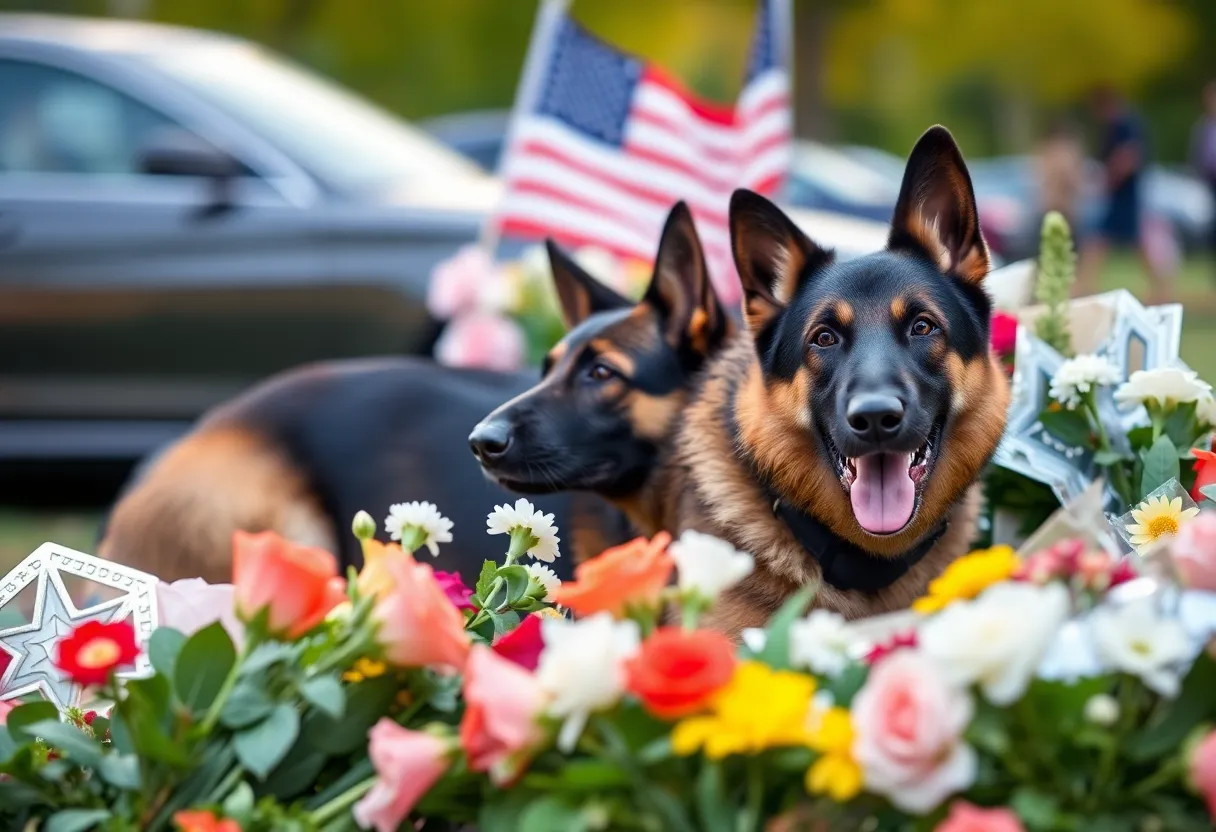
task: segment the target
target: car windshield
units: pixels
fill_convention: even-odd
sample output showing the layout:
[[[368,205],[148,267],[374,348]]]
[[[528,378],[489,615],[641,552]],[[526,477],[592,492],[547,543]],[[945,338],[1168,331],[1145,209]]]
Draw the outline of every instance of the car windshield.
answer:
[[[158,68],[235,117],[334,188],[358,191],[384,188],[423,178],[481,175],[476,166],[421,132],[330,82],[295,67],[249,44],[225,44],[168,52],[158,52],[144,56]]]

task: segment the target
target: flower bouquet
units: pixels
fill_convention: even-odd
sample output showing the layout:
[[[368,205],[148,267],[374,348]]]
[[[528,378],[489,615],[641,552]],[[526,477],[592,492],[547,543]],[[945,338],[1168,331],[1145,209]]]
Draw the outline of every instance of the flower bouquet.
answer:
[[[1199,514],[1170,542],[1179,573],[1192,587],[1138,579],[1130,566],[1068,540],[1021,561],[1007,547],[977,552],[956,562],[930,587],[908,627],[876,641],[827,610],[806,613],[812,590],[797,592],[763,631],[746,633],[744,647],[697,625],[704,611],[753,568],[752,557],[696,532],[633,541],[582,564],[564,585],[542,563],[559,555],[553,520],[522,500],[491,513],[486,530],[509,540],[503,564],[486,562],[473,588],[417,559],[450,538],[451,524],[429,503],[395,506],[386,524],[396,543],[376,542],[371,517],[355,519],[367,564],[341,579],[331,555],[266,534],[236,535],[232,603],[242,626],[233,636],[217,621],[188,635],[164,626],[140,646],[127,624],[84,624],[46,650],[60,669],[96,695],[91,712],[34,701],[0,704],[0,823],[6,829],[248,831],[373,829],[588,830],[1080,830],[1209,830],[1216,810],[1216,665],[1204,650],[1216,628],[1216,515]],[[154,672],[142,679],[115,678],[145,650]]]
[[[540,363],[544,355],[564,334],[547,255],[542,245],[525,248],[518,260],[495,264],[483,247],[470,244],[434,269],[428,288],[427,306],[432,316],[447,323],[435,347],[435,359],[444,365],[509,371]],[[618,259],[604,249],[588,246],[575,251],[574,260],[583,268],[625,297],[639,297],[650,277],[649,263]]]

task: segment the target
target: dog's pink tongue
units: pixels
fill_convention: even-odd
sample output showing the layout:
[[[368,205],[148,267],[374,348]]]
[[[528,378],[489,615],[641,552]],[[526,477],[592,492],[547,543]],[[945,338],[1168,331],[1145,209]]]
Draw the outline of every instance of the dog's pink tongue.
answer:
[[[856,477],[850,488],[851,501],[857,522],[867,531],[876,534],[890,533],[902,529],[911,518],[915,503],[915,486],[909,474],[911,454],[877,453],[855,459]]]

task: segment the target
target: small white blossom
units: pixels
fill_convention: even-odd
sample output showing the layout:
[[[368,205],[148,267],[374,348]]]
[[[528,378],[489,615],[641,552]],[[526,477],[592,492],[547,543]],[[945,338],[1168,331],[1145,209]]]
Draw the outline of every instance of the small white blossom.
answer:
[[[540,600],[549,601],[554,591],[563,583],[552,569],[540,563],[535,562],[525,565],[525,569],[536,584],[543,588],[544,593]]]
[[[1196,372],[1178,367],[1167,367],[1155,369],[1135,371],[1115,393],[1115,399],[1121,403],[1133,403],[1154,404],[1158,407],[1163,408],[1182,403],[1195,402],[1211,396],[1212,386],[1199,378]]]
[[[640,637],[638,625],[631,620],[617,621],[606,611],[575,621],[548,618],[542,622],[543,648],[536,671],[536,680],[551,698],[546,712],[563,722],[557,741],[558,749],[567,753],[573,749],[590,713],[612,707],[622,695],[626,682],[624,663],[639,650]]]
[[[850,645],[845,619],[838,614],[827,610],[818,609],[811,612],[806,618],[794,623],[790,631],[790,661],[796,667],[804,667],[821,676],[834,677],[843,672],[849,661],[848,652]]]
[[[438,544],[452,542],[452,521],[442,515],[435,504],[428,502],[414,501],[390,506],[389,514],[385,520],[385,529],[393,540],[401,540],[409,530],[418,530],[425,535],[423,542],[432,556],[438,556],[439,551]]]
[[[1049,392],[1052,398],[1068,409],[1073,409],[1083,401],[1083,395],[1098,387],[1112,385],[1120,380],[1119,370],[1104,358],[1090,354],[1078,356],[1063,363],[1058,369],[1052,378]]]
[[[1191,656],[1190,641],[1184,628],[1177,620],[1159,615],[1152,598],[1143,598],[1117,606],[1103,606],[1093,612],[1091,619],[1096,646],[1104,661],[1113,668],[1139,677],[1148,687],[1167,697],[1175,696],[1179,689],[1182,666]]]
[[[669,546],[668,552],[677,565],[679,588],[686,593],[695,593],[710,601],[714,601],[726,590],[732,587],[752,572],[754,568],[754,560],[751,555],[738,551],[729,543],[713,536],[689,530]]]
[[[535,509],[532,503],[526,499],[520,497],[513,507],[506,504],[497,507],[487,517],[487,533],[491,535],[510,534],[517,529],[525,529],[537,541],[526,553],[540,561],[551,562],[560,555],[558,545],[561,539],[557,536],[553,513],[545,514]]]
[[[1110,727],[1116,723],[1120,715],[1120,707],[1118,701],[1108,694],[1103,693],[1092,696],[1086,703],[1083,710],[1083,717],[1089,722],[1102,727]]]

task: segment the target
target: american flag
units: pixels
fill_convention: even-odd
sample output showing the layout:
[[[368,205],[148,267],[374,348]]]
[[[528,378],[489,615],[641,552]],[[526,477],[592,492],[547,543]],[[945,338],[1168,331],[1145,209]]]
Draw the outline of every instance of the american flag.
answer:
[[[730,193],[739,186],[772,195],[780,188],[790,163],[791,121],[788,66],[789,0],[760,0],[743,91],[732,108],[698,100],[658,67],[599,40],[566,15],[563,2],[547,0],[536,26],[501,166],[506,191],[494,221],[498,236],[531,239],[550,237],[567,246],[598,245],[622,258],[652,260],[667,211],[681,198],[691,207],[704,245],[715,286],[728,304],[739,299],[739,286],[731,255],[727,214]]]

